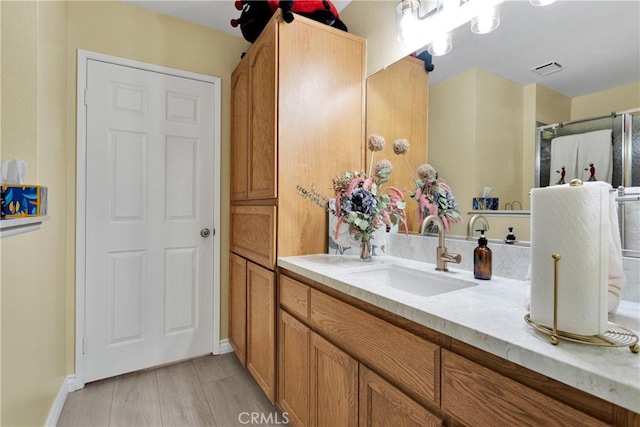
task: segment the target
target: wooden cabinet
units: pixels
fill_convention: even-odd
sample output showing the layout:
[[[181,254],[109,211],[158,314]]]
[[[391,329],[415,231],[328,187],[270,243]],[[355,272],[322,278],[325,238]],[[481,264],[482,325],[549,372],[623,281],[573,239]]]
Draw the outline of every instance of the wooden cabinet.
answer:
[[[602,426],[609,425],[541,393],[531,389],[520,383],[499,374],[454,353],[443,350],[443,371],[442,408],[456,419],[469,426],[506,425],[531,426]]]
[[[285,275],[279,275],[279,301],[280,311],[278,350],[279,381],[278,404],[288,414],[293,426],[397,426],[438,426],[443,422],[414,399],[427,400],[431,406],[440,401],[433,394],[434,378],[439,378],[439,347],[356,308],[350,306]],[[383,378],[382,374],[391,379],[394,384]]]
[[[271,400],[275,399],[276,383],[275,345],[276,313],[274,277],[277,257],[327,252],[327,212],[299,196],[297,186],[330,186],[333,176],[344,171],[363,169],[364,154],[365,39],[299,16],[290,24],[285,23],[278,10],[232,74],[231,179],[231,252],[247,260],[246,333],[246,366]],[[232,282],[234,289],[230,306],[231,342],[242,361],[240,320],[243,316],[238,287]],[[257,266],[265,267],[258,274]],[[240,269],[239,264],[231,267]]]
[[[242,365],[247,367],[269,399],[275,401],[275,328],[275,312],[276,300],[274,272],[258,265],[236,254],[230,253],[230,286],[229,297],[230,307],[229,330],[229,341]]]
[[[325,335],[350,353],[388,378],[392,378],[405,392],[413,394],[416,400],[426,405],[440,405],[440,347],[409,332],[316,290],[311,289],[311,323],[315,330]]]
[[[247,262],[247,333],[246,366],[266,395],[271,401],[275,402],[275,392],[276,384],[275,380],[276,334],[275,329],[276,303],[275,276],[274,272],[251,262]]]
[[[250,64],[250,92],[249,139],[247,180],[248,184],[247,199],[268,199],[277,197],[276,155],[277,151],[276,129],[277,113],[277,77],[276,36],[277,26],[272,25],[265,27],[261,37],[252,45],[247,59]]]
[[[250,111],[249,108],[249,61],[241,61],[232,74],[231,89],[232,96],[231,101],[232,118],[231,137],[232,142],[231,147],[231,178],[230,198],[232,201],[239,200],[244,200],[248,198],[247,188],[248,168],[249,129],[248,127]]]
[[[231,201],[243,200],[272,199],[276,197],[276,159],[277,145],[276,136],[276,26],[272,25],[265,28],[261,36],[251,47],[232,75],[232,104]]]
[[[282,270],[279,275],[280,334],[279,339],[279,382],[278,403],[283,410],[288,412],[294,426],[323,426],[328,425],[351,426],[511,426],[639,426],[639,415],[515,364],[446,336],[290,272]]]
[[[247,301],[246,299],[247,261],[243,258],[231,252],[230,257],[229,278],[230,276],[229,295],[229,310],[230,314],[229,323],[229,341],[242,365],[246,366],[246,333]]]
[[[294,426],[309,426],[309,391],[310,341],[311,333],[308,327],[298,321],[284,310],[280,310],[279,315],[278,358],[278,373],[279,377],[278,386],[278,402],[283,411],[287,413],[290,421]]]
[[[310,421],[310,426],[356,426],[358,422],[358,362],[347,354],[339,349],[317,334],[311,335],[310,389],[311,414]]]
[[[373,371],[361,365],[360,370],[359,399],[359,427],[387,426],[404,427],[437,427],[443,425],[443,420],[430,412],[379,376]]]

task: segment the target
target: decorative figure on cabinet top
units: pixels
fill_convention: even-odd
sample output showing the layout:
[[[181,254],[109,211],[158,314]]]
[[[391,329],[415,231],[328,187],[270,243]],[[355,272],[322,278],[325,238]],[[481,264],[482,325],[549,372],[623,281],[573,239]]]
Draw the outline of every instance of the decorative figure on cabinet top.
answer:
[[[560,184],[565,184],[565,182],[566,170],[564,166],[562,166],[560,171],[557,171],[555,172],[560,174],[560,178],[558,182],[556,184],[562,185]]]
[[[597,181],[596,177],[595,176],[595,171],[596,171],[595,167],[593,163],[589,163],[589,167],[588,167],[583,170],[588,171],[589,171],[590,175],[588,179],[588,181]]]
[[[257,1],[235,0],[235,9],[243,11],[238,19],[232,19],[230,23],[234,28],[239,25],[244,38],[248,41],[252,43],[256,40],[274,13],[278,8],[282,8],[284,21],[290,24],[294,19],[293,12],[322,23],[347,32],[347,27],[339,18],[338,12],[334,5],[328,0],[301,0],[293,1],[261,0]]]

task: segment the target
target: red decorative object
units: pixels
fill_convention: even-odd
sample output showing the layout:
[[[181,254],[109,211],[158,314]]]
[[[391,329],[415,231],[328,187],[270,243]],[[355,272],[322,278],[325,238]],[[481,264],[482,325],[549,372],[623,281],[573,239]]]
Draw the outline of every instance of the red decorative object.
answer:
[[[236,0],[235,5],[236,9],[243,11],[238,19],[232,19],[230,23],[233,28],[240,26],[244,38],[248,41],[252,43],[256,40],[264,28],[275,11],[280,7],[283,11],[283,18],[288,24],[294,20],[294,13],[301,15],[325,24],[342,30],[347,32],[347,27],[339,18],[338,12],[334,5],[328,0],[310,0],[282,1],[272,0],[252,1]]]

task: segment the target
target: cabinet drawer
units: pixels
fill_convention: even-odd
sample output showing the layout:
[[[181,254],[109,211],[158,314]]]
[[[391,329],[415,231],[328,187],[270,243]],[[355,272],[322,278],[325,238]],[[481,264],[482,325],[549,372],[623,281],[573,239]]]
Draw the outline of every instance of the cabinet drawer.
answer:
[[[280,305],[284,307],[304,320],[309,321],[309,304],[310,290],[309,286],[303,284],[295,280],[283,275],[280,275],[279,297]]]
[[[240,255],[265,267],[273,270],[275,266],[276,206],[231,206],[231,251]]]
[[[315,290],[311,288],[311,322],[316,330],[322,332],[325,336],[384,377],[420,403],[440,406],[440,347],[394,325]]]
[[[443,350],[442,393],[442,408],[458,420],[469,426],[506,425],[529,426],[603,426],[608,425],[560,402],[449,351]]]

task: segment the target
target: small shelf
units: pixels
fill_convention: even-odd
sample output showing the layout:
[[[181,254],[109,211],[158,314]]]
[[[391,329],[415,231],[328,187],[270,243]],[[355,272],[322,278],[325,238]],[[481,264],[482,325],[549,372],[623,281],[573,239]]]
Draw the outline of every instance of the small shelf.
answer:
[[[521,217],[530,216],[530,210],[472,210],[467,213],[471,215],[475,214],[479,214],[483,216],[500,216]]]
[[[0,220],[0,238],[3,238],[40,229],[43,221],[47,221],[52,218],[49,216],[36,216],[32,217]]]

